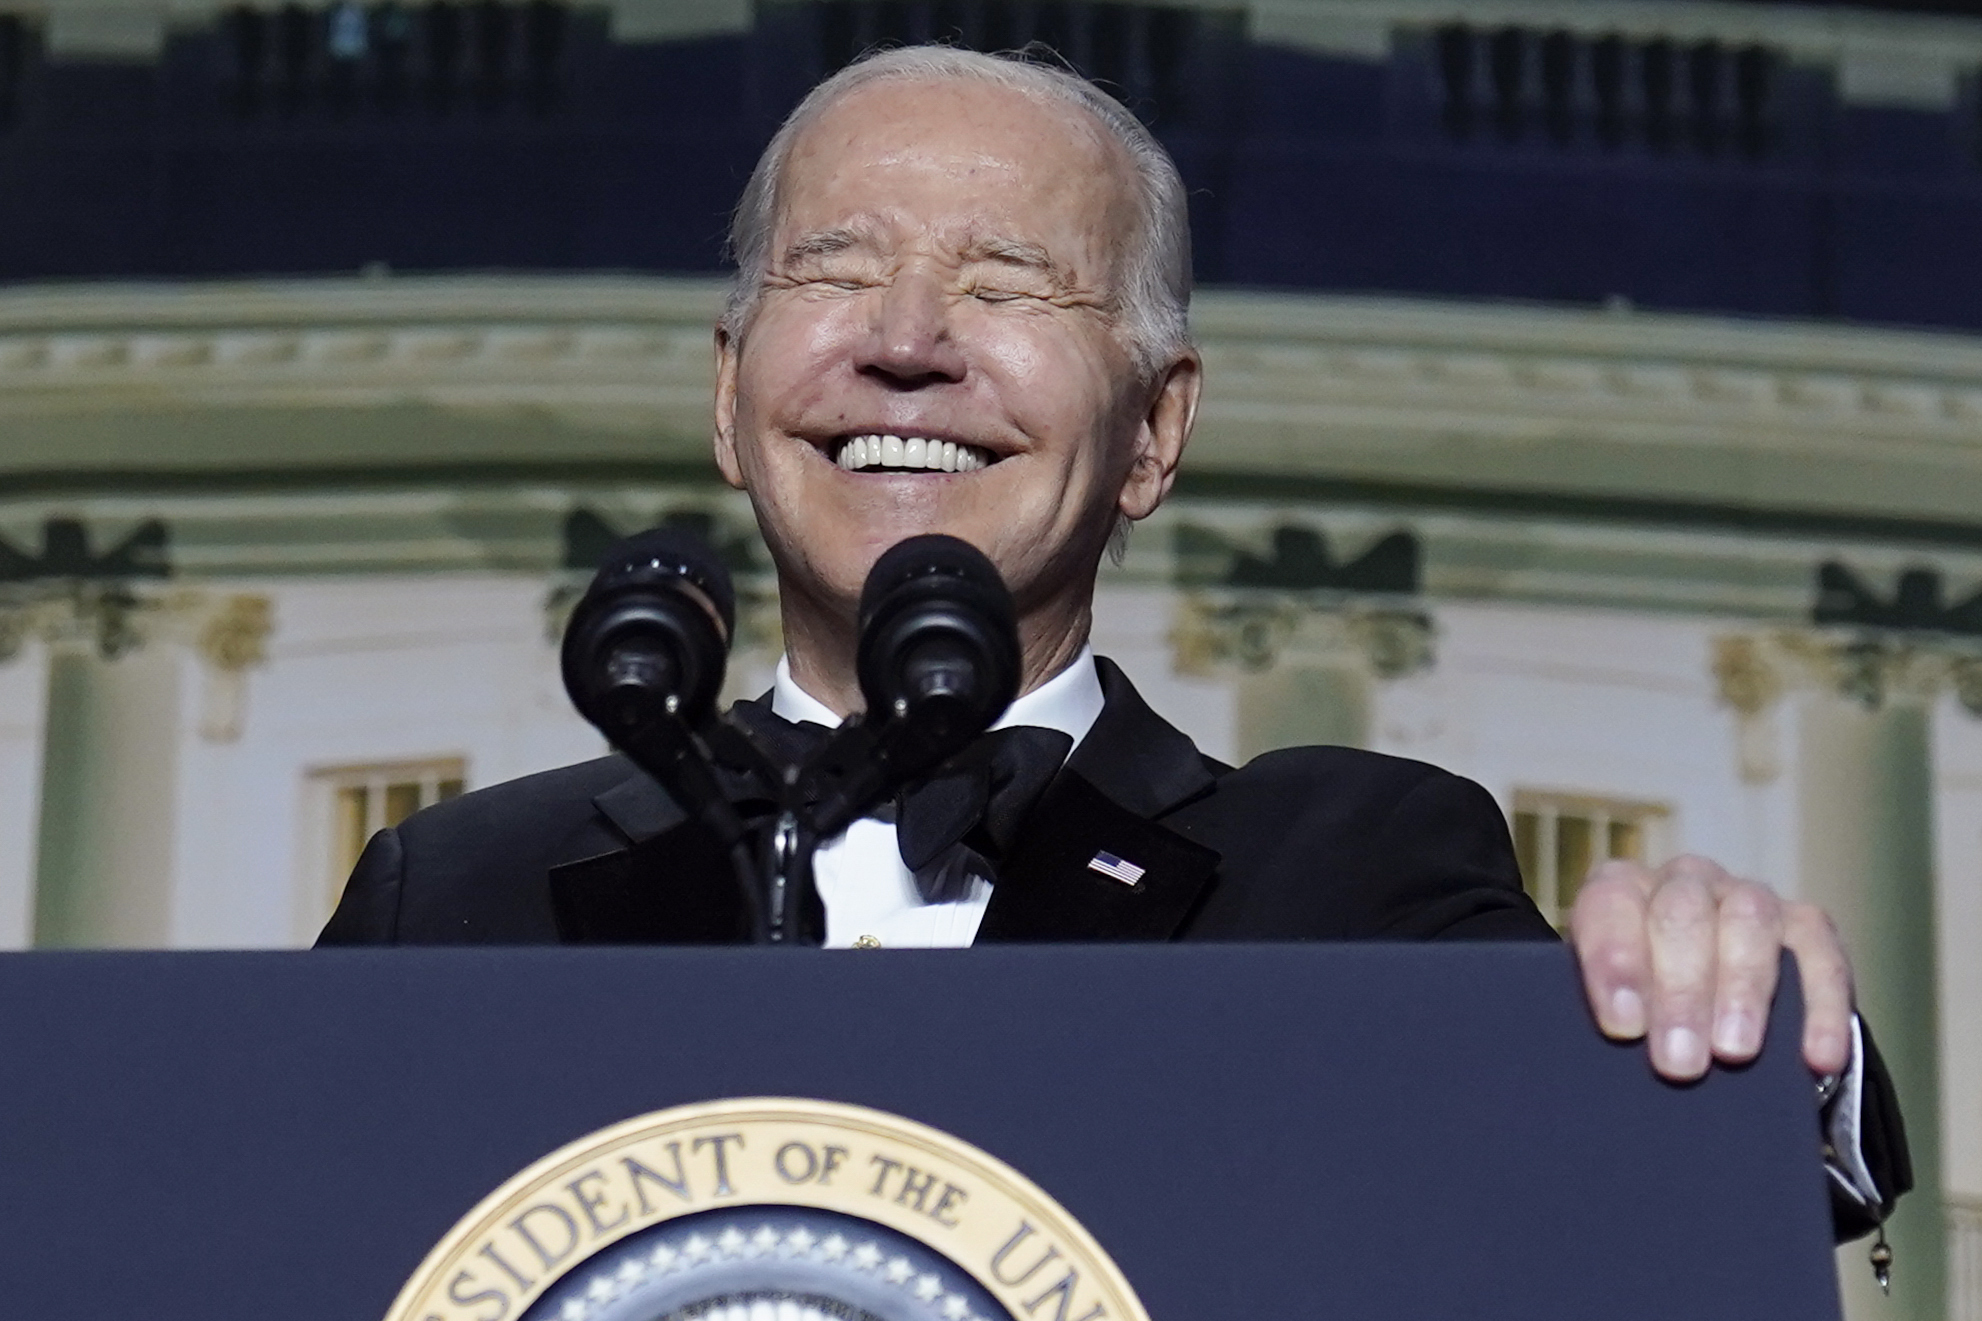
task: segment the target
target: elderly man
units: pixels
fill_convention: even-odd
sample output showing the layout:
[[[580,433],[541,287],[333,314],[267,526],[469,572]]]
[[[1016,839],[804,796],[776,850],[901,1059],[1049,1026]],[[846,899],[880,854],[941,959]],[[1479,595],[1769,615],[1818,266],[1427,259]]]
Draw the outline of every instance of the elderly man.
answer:
[[[1080,79],[1044,66],[936,48],[914,48],[860,62],[817,88],[782,127],[753,173],[737,212],[732,243],[741,269],[716,335],[715,457],[725,479],[750,495],[777,570],[787,652],[769,705],[742,714],[832,726],[862,704],[854,669],[857,600],[866,573],[885,548],[920,532],[952,533],[985,550],[1010,585],[1020,614],[1024,692],[1002,723],[1058,732],[1037,746],[1025,802],[958,838],[910,839],[906,821],[862,821],[822,848],[817,869],[831,945],[967,945],[976,939],[1548,938],[1552,933],[1523,893],[1502,817],[1483,789],[1428,766],[1340,748],[1282,751],[1235,770],[1205,758],[1087,646],[1098,564],[1117,529],[1152,513],[1170,490],[1198,405],[1202,370],[1186,329],[1190,263],[1184,188],[1163,149],[1122,107]],[[1867,1079],[1845,956],[1826,916],[1694,857],[1653,870],[1613,861],[1583,886],[1570,925],[1591,1009],[1606,1035],[1648,1039],[1652,1066],[1675,1081],[1757,1054],[1783,948],[1796,954],[1807,1008],[1801,1049],[1813,1073],[1844,1081],[1831,1123],[1841,1227],[1865,1229],[1907,1182],[1896,1110]],[[677,942],[736,939],[740,907],[722,860],[659,789],[618,757],[468,794],[373,839],[323,942],[545,942],[559,939],[558,913],[640,894],[617,937]],[[1082,870],[1097,844],[1146,868],[1142,898],[1131,907],[1120,884]]]

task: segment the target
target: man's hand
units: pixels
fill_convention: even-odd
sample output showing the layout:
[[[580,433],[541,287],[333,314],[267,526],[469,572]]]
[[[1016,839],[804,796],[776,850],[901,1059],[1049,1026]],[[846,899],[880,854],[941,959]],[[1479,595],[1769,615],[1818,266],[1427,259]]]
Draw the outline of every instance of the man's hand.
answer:
[[[1576,952],[1590,1005],[1603,1033],[1616,1040],[1649,1037],[1651,1062],[1660,1076],[1684,1082],[1703,1076],[1714,1058],[1726,1063],[1746,1062],[1758,1053],[1778,975],[1779,953],[1786,946],[1797,958],[1806,1009],[1802,1055],[1817,1074],[1838,1073],[1848,1063],[1852,991],[1850,965],[1828,915],[1811,905],[1783,902],[1764,886],[1735,878],[1711,860],[1683,855],[1654,871],[1629,861],[1609,861],[1593,869],[1578,895],[1569,921],[1570,941]]]

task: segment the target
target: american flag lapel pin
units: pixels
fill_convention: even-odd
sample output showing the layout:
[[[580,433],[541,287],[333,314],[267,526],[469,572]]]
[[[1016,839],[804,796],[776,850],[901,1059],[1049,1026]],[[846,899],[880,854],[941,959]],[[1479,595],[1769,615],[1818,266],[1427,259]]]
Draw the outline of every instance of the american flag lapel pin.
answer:
[[[1146,869],[1106,851],[1098,852],[1087,864],[1087,869],[1132,886],[1136,885],[1146,873]]]

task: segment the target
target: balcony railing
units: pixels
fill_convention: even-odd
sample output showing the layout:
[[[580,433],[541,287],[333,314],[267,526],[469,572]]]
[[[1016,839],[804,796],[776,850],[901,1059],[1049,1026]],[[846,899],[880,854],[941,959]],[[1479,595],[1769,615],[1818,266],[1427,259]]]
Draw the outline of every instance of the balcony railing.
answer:
[[[419,109],[442,116],[464,107],[491,113],[519,105],[542,115],[560,102],[569,10],[555,0],[476,0],[472,3],[441,0],[411,6],[391,0],[368,6],[347,0],[322,9],[290,3],[270,12],[240,5],[221,19],[229,61],[225,95],[234,112],[245,118],[270,113],[292,116],[313,105],[344,113],[365,110],[388,115]]]
[[[1612,153],[1635,145],[1655,154],[1687,153],[1703,157],[1736,156],[1759,160],[1770,151],[1780,53],[1756,42],[1733,46],[1710,40],[1682,44],[1665,37],[1634,39],[1615,34],[1592,37],[1563,30],[1543,31],[1514,26],[1485,30],[1457,23],[1439,28],[1434,36],[1443,128],[1452,140],[1545,141],[1565,150],[1588,145]]]

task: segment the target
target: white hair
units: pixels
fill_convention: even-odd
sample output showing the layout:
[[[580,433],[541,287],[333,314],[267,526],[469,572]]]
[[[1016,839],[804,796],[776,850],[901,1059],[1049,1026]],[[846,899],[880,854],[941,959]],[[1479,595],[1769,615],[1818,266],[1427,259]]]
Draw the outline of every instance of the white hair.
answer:
[[[1188,312],[1191,290],[1190,238],[1185,187],[1170,155],[1141,122],[1119,102],[1074,72],[1042,62],[1026,52],[991,55],[941,45],[924,45],[874,52],[818,84],[787,117],[757,162],[732,217],[728,247],[738,266],[719,324],[731,340],[740,340],[754,313],[767,276],[783,176],[793,144],[807,126],[835,104],[861,88],[881,82],[972,81],[1011,89],[1038,101],[1055,101],[1084,111],[1123,149],[1137,179],[1137,230],[1127,248],[1115,297],[1119,327],[1139,369],[1148,374],[1161,368],[1190,347]]]

